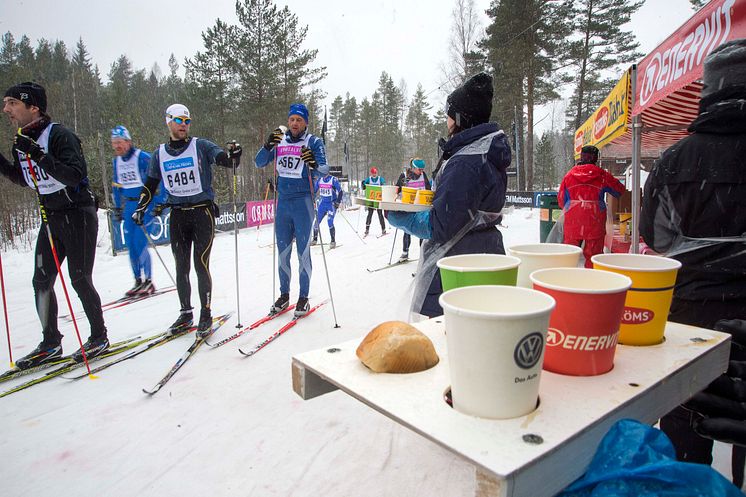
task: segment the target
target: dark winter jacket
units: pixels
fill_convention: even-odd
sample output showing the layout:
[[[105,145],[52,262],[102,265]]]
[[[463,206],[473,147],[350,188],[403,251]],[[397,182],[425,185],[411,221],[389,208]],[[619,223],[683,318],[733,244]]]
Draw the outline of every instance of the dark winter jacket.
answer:
[[[40,161],[39,165],[42,170],[41,174],[48,174],[66,187],[51,194],[42,194],[42,201],[46,209],[50,211],[63,210],[96,205],[95,197],[88,186],[87,166],[78,137],[70,130],[60,124],[54,124],[49,134],[48,149],[44,158]],[[13,182],[22,186],[28,186],[20,165],[19,153],[14,147],[11,152],[13,163],[9,162],[5,157],[0,154],[0,173],[7,177]],[[31,138],[37,141],[50,120],[46,119],[38,125],[23,131]]]
[[[504,206],[507,181],[506,169],[511,162],[511,152],[505,136],[496,123],[484,123],[458,133],[444,144],[442,158],[442,163],[435,179],[435,193],[430,218],[432,238],[423,245],[423,254],[425,258],[439,247],[449,242],[467,225],[473,224],[467,233],[453,245],[446,256],[475,253],[505,253],[501,234],[496,227],[499,222],[498,214]],[[438,301],[442,288],[439,271],[435,271],[434,275],[420,313],[431,317],[443,314]],[[489,220],[473,222],[479,211],[494,213]]]
[[[683,264],[678,274],[673,298],[688,301],[724,300],[733,302],[735,317],[744,317],[746,301],[746,242],[725,241],[708,244],[701,238],[746,237],[746,87],[735,89],[731,87],[711,95],[701,101],[699,115],[689,127],[690,135],[666,150],[654,167],[645,185],[640,230],[643,240],[655,250],[664,254],[669,252]],[[682,242],[701,247],[675,255],[682,247]]]
[[[606,233],[605,226],[607,213],[605,199],[605,194],[609,193],[618,198],[624,190],[624,186],[608,172],[596,165],[591,163],[576,165],[570,169],[561,182],[558,194],[559,205],[563,207],[564,213],[563,233],[566,240],[574,240],[603,238]]]

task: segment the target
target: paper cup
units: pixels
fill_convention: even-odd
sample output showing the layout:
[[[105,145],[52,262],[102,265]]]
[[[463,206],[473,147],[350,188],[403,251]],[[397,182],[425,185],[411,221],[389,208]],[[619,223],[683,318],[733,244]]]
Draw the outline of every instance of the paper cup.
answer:
[[[409,204],[413,204],[418,190],[414,188],[408,187],[402,187],[402,203]]]
[[[618,337],[626,293],[632,282],[628,277],[610,272],[581,268],[553,268],[534,271],[530,276],[534,289],[548,294],[556,300],[556,307],[550,319],[544,365],[544,369],[561,374],[580,376],[600,375],[611,370]]]
[[[369,207],[378,208],[378,202],[381,201],[382,189],[381,191],[382,185],[367,185],[365,191],[365,199],[370,200],[366,202],[366,206]]]
[[[398,187],[391,185],[384,185],[380,187],[381,189],[381,200],[384,202],[395,202],[397,197],[398,191]]]
[[[580,247],[572,245],[555,243],[538,243],[536,244],[526,244],[513,246],[508,248],[509,254],[520,259],[521,263],[518,270],[517,286],[528,288],[532,288],[532,283],[529,277],[532,272],[539,269],[562,267],[577,267],[582,250]]]
[[[518,267],[521,261],[515,257],[497,254],[467,254],[442,258],[437,263],[441,277],[443,290],[447,291],[456,288],[477,285],[504,285],[515,286],[518,272]]]
[[[453,406],[459,412],[480,417],[498,419],[511,418],[527,414],[536,409],[548,322],[555,303],[550,296],[528,289],[505,286],[480,286],[459,288],[444,293],[438,298],[444,314]]]
[[[598,254],[591,258],[595,269],[603,270],[625,275],[631,278],[632,286],[627,293],[620,331],[619,342],[626,345],[651,345],[663,342],[665,328],[673,294],[677,273],[682,264],[677,260],[659,256],[632,254]]]
[[[415,197],[414,202],[416,204],[431,205],[434,197],[434,193],[430,190],[418,190]]]

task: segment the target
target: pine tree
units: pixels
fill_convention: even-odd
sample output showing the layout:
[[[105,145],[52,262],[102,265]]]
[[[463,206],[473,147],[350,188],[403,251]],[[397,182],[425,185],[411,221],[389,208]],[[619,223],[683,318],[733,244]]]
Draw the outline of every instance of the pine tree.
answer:
[[[536,146],[536,173],[539,189],[544,190],[550,189],[556,184],[555,159],[553,144],[550,132],[545,132],[539,141]]]

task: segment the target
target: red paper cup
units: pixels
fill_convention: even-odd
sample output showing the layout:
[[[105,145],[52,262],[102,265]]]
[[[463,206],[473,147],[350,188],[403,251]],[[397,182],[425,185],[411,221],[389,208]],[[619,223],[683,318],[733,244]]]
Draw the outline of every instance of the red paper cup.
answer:
[[[556,307],[550,318],[544,364],[544,370],[567,375],[588,376],[603,374],[611,370],[621,322],[627,290],[632,284],[630,277],[605,271],[579,268],[553,268],[534,271],[530,276],[534,289],[548,294],[556,300]]]

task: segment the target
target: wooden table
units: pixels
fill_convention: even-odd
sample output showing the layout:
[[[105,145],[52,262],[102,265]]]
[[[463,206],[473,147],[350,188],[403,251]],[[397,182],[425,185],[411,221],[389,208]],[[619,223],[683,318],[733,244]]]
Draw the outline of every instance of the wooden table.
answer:
[[[487,420],[463,414],[451,408],[443,399],[449,384],[449,370],[445,335],[441,317],[415,325],[431,339],[441,360],[438,365],[424,372],[404,375],[372,373],[354,355],[361,338],[295,356],[292,361],[293,390],[305,400],[340,389],[374,409],[475,464],[476,496],[542,497],[555,495],[584,473],[601,439],[613,423],[620,419],[631,418],[650,424],[703,388],[727,369],[731,335],[709,330],[668,322],[664,344],[644,347],[618,346],[613,371],[594,377],[571,377],[544,371],[541,378],[539,407],[528,415],[507,420]]]

